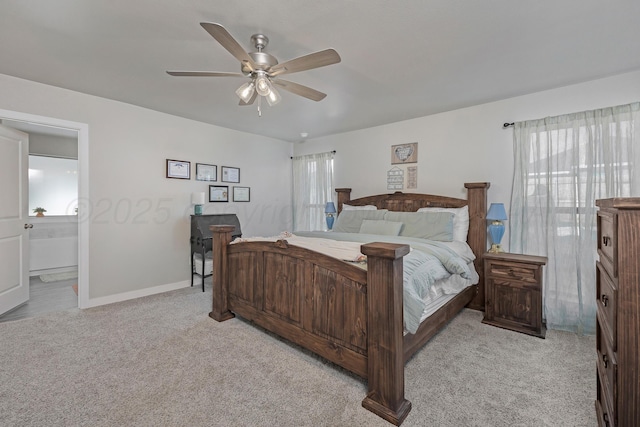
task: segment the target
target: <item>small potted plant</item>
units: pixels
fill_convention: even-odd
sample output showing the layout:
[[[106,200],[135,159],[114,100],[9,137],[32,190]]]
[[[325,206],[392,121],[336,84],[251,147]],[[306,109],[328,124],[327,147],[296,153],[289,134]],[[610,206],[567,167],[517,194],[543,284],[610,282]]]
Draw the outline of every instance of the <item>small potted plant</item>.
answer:
[[[37,208],[33,209],[33,212],[36,213],[36,217],[42,217],[44,216],[44,212],[47,212],[46,209],[45,209],[41,207],[35,207]]]

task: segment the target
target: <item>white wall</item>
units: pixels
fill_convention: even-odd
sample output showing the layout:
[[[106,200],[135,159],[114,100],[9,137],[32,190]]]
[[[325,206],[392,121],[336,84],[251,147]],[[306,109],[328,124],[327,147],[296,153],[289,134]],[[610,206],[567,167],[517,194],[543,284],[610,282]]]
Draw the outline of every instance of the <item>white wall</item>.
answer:
[[[291,144],[277,140],[209,125],[122,103],[12,77],[0,74],[0,109],[89,124],[89,201],[80,201],[78,221],[90,221],[89,298],[95,301],[111,302],[110,297],[116,295],[135,296],[149,288],[184,284],[189,280],[189,216],[193,211],[189,196],[195,191],[208,191],[208,183],[192,179],[188,181],[165,178],[165,162],[167,158],[192,162],[192,169],[198,162],[237,167],[241,169],[241,185],[251,187],[251,203],[206,204],[204,213],[237,212],[245,235],[269,235],[290,228],[290,166]]]
[[[90,221],[89,298],[107,302],[112,295],[134,295],[136,291],[186,282],[189,277],[189,239],[190,192],[208,190],[207,182],[165,179],[165,158],[241,167],[241,185],[251,187],[251,203],[206,204],[205,213],[237,212],[245,235],[270,235],[291,227],[290,206],[290,166],[291,144],[272,139],[213,126],[130,105],[0,74],[0,109],[27,113],[89,124],[89,199],[78,220]],[[613,77],[411,120],[317,139],[294,145],[295,155],[336,149],[335,181],[336,187],[352,187],[354,197],[386,192],[386,172],[390,167],[390,145],[419,142],[418,191],[465,198],[463,182],[490,181],[489,201],[509,202],[513,169],[512,130],[502,130],[502,123],[543,117],[633,102],[640,100],[640,71]]]
[[[513,173],[513,128],[503,129],[502,123],[534,119],[640,101],[640,70],[612,77],[457,110],[386,125],[306,141],[294,145],[295,155],[335,150],[335,187],[352,187],[352,198],[388,192],[386,188],[386,173],[392,166],[390,162],[391,145],[418,142],[418,189],[403,191],[438,194],[455,197],[467,198],[463,182],[490,181],[489,202],[504,202],[508,210],[509,205]],[[509,242],[507,234],[502,243]]]

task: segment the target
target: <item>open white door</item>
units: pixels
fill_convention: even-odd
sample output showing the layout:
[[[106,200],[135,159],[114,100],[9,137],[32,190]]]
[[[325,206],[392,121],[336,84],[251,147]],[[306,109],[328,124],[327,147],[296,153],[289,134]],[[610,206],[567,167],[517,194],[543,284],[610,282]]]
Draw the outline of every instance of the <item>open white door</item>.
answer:
[[[28,134],[0,125],[0,275],[0,315],[29,300],[29,230],[30,226],[28,212]]]

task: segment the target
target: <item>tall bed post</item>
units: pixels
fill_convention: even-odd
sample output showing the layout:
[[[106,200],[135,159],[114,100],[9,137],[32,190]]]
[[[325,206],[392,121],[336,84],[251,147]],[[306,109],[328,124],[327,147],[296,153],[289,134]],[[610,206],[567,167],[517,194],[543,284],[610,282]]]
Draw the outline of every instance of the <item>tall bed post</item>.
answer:
[[[474,261],[474,265],[479,277],[479,281],[477,287],[478,292],[471,302],[466,306],[469,308],[484,311],[485,305],[485,293],[484,278],[483,255],[487,249],[487,224],[486,220],[487,208],[487,191],[490,186],[490,182],[480,182],[478,183],[466,183],[464,184],[467,189],[467,197],[470,221],[468,243],[476,257]]]
[[[343,204],[349,202],[350,200],[350,196],[352,189],[350,188],[336,188],[335,190],[338,196],[337,197],[338,206],[337,207],[337,211],[339,214],[342,210]]]
[[[410,246],[386,243],[369,243],[361,246],[361,252],[367,256],[367,356],[368,361],[367,371],[368,393],[362,402],[362,406],[395,425],[400,425],[411,410],[411,402],[405,399],[404,394],[403,312],[403,256],[409,253]]]
[[[213,273],[212,277],[213,285],[212,310],[208,315],[219,322],[221,322],[232,318],[236,316],[229,310],[228,301],[228,294],[229,286],[228,279],[227,248],[232,239],[232,233],[236,227],[230,225],[213,225],[209,227],[213,234],[212,250],[214,255],[213,258]]]

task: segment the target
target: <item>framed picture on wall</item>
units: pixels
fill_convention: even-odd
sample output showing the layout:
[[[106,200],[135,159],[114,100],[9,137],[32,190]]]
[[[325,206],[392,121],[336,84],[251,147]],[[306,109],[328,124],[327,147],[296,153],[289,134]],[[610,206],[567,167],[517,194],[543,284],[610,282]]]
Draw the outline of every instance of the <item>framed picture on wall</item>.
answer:
[[[223,182],[236,183],[240,183],[240,169],[235,167],[222,166],[221,173],[221,181]]]
[[[228,193],[229,186],[225,186],[209,185],[209,202],[229,202]]]
[[[413,143],[394,145],[391,148],[391,164],[417,163],[418,155],[418,142]]]
[[[233,201],[236,202],[249,202],[250,200],[250,188],[248,187],[242,187],[234,186],[233,189]]]
[[[217,181],[217,166],[209,164],[196,163],[196,175],[195,179],[199,181]]]
[[[166,178],[186,179],[190,179],[190,162],[186,161],[183,161],[167,159],[166,162]]]

